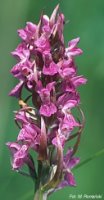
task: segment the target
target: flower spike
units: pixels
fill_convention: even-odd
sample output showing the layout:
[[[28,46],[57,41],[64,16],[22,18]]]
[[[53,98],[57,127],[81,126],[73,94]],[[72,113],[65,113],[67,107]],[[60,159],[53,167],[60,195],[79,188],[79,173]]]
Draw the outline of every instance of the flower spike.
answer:
[[[42,199],[46,200],[46,197],[53,192],[68,186],[76,186],[76,183],[72,169],[79,163],[80,159],[74,156],[78,149],[85,121],[83,112],[80,107],[80,95],[77,89],[80,86],[86,84],[87,80],[81,75],[79,75],[75,62],[75,57],[80,55],[84,52],[77,46],[81,38],[78,37],[69,41],[67,48],[65,45],[63,32],[65,23],[65,18],[63,13],[59,12],[59,5],[57,5],[52,13],[53,14],[49,17],[42,12],[38,25],[31,22],[27,22],[25,28],[18,30],[18,34],[22,41],[12,53],[13,56],[17,59],[17,63],[11,70],[12,75],[19,81],[9,94],[9,95],[17,98],[20,109],[14,112],[15,116],[14,118],[19,131],[16,142],[8,142],[7,145],[11,153],[12,160],[11,164],[13,169],[24,175],[31,177],[34,182],[36,195],[34,200]],[[73,114],[73,109],[78,109],[83,120],[78,120],[78,117]],[[24,172],[24,165],[27,165],[29,172]],[[73,139],[76,138],[76,142],[72,145],[69,141]],[[70,145],[66,153],[65,152],[66,142]],[[76,127],[77,131],[74,135],[73,131]],[[36,155],[34,160],[34,154]]]

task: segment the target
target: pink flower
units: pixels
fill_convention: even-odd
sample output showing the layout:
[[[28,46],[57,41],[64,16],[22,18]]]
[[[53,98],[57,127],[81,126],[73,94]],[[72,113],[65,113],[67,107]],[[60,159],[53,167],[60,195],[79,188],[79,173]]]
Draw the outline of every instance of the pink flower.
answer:
[[[12,52],[12,55],[18,59],[23,61],[28,60],[30,55],[30,51],[25,43],[24,42],[20,44],[19,44],[17,48],[16,47],[15,51]]]
[[[55,105],[51,102],[47,104],[43,104],[40,108],[40,114],[44,116],[49,117],[58,111],[57,110],[57,109]]]
[[[23,87],[23,81],[20,81],[11,91],[9,94],[11,96],[15,96],[16,98],[20,98],[22,89]]]
[[[83,52],[80,48],[76,47],[78,43],[80,40],[80,38],[75,38],[77,39],[74,39],[70,41],[69,40],[68,47],[67,49],[66,47],[66,55],[67,57],[79,55],[83,53]]]
[[[22,39],[24,40],[22,41],[31,42],[31,40],[33,40],[36,34],[36,32],[37,26],[34,24],[30,22],[27,22],[27,24],[25,28],[23,29],[18,30],[18,33],[21,38]]]
[[[80,124],[76,122],[72,114],[68,114],[64,116],[63,119],[60,120],[59,128],[59,132],[65,136],[67,141],[68,137],[69,139],[70,134],[74,128],[74,127],[78,127],[79,125]]]
[[[52,139],[52,144],[58,148],[59,147],[60,149],[60,146],[64,147],[65,141],[66,140],[64,135],[59,133],[57,134],[56,132],[56,136]]]
[[[47,75],[52,76],[58,73],[58,65],[53,61],[50,53],[45,53],[44,58],[43,56],[44,61],[43,72],[43,74]]]
[[[44,36],[46,35],[42,34],[41,37],[36,40],[35,43],[34,43],[37,48],[38,51],[42,53],[46,52],[44,51],[49,52],[50,50],[50,44],[48,38]]]
[[[40,136],[40,132],[37,132],[37,129],[35,125],[34,124],[30,124],[28,123],[27,125],[23,125],[23,127],[20,131],[18,136],[17,141],[22,141],[26,143],[29,147],[30,148],[37,150],[40,144],[40,139],[39,141]]]
[[[28,145],[29,149],[31,148],[36,150],[37,151],[40,144],[40,135],[41,131],[39,126],[38,128],[38,125],[34,124],[33,121],[34,120],[36,119],[34,115],[34,117],[31,117],[31,114],[27,113],[26,112],[26,107],[24,110],[20,110],[20,111],[16,113],[15,118],[16,122],[19,123],[19,124],[21,128],[21,129],[17,138],[17,141],[21,141],[26,144]]]
[[[44,89],[41,82],[38,82],[36,88],[37,92],[38,92],[42,102],[42,104],[40,108],[40,114],[45,116],[49,117],[53,114],[56,113],[57,109],[53,102],[51,102],[51,94],[50,94],[51,92],[54,88],[55,82],[48,83]]]
[[[79,162],[80,160],[79,158],[71,157],[73,150],[74,149],[69,149],[64,157],[63,166],[64,174],[64,178],[60,184],[58,186],[56,190],[58,190],[63,188],[67,186],[76,186],[76,184],[74,176],[72,172],[71,173],[71,169],[75,167]]]
[[[27,163],[28,159],[28,146],[26,145],[22,145],[22,146],[17,143],[8,142],[7,145],[11,152],[12,156],[12,165],[13,169],[17,170],[21,168],[23,165]]]
[[[74,77],[70,80],[72,81],[74,86],[77,87],[83,84],[86,84],[87,80],[87,79],[82,76],[77,76],[75,77]]]
[[[74,100],[75,99],[71,99],[67,101],[66,102],[63,107],[62,110],[63,113],[67,115],[68,114],[70,114],[70,110],[78,105],[78,103],[76,99]]]
[[[87,80],[88,79],[86,79],[82,76],[74,76],[69,79],[67,77],[67,79],[63,81],[62,88],[64,90],[68,92],[72,92],[72,93],[76,91],[76,87],[78,87],[83,84],[86,84]]]
[[[32,72],[33,65],[30,61],[26,60],[25,59],[22,63],[22,61],[17,64],[12,68],[11,72],[14,76],[15,77],[21,80],[24,80],[25,82],[26,77],[28,80],[28,77]]]
[[[65,112],[65,110],[69,109],[67,108],[72,108],[78,105],[80,101],[80,99],[78,93],[74,92],[73,93],[65,92],[61,95],[60,95],[57,101],[57,105],[60,110],[61,108],[61,112],[62,110],[64,114]]]
[[[29,114],[24,111],[26,110],[20,110],[20,111],[16,113],[15,117],[15,121],[16,120],[22,124],[28,124],[28,121],[30,121]]]

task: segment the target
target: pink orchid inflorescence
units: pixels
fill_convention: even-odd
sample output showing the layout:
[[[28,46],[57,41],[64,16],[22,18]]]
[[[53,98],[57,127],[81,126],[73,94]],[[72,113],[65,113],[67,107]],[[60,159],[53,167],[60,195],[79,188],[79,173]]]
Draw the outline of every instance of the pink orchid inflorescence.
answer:
[[[77,69],[74,58],[83,53],[81,49],[77,47],[80,38],[74,39],[68,42],[68,47],[65,47],[63,32],[63,30],[65,23],[64,15],[59,12],[59,4],[54,10],[50,18],[46,15],[41,15],[38,25],[27,21],[26,27],[17,31],[22,41],[12,53],[12,55],[18,59],[18,63],[11,69],[11,73],[20,81],[10,93],[10,96],[14,96],[18,99],[20,107],[19,111],[15,112],[15,120],[20,130],[16,141],[7,143],[12,155],[12,168],[20,173],[24,165],[27,165],[29,169],[29,174],[33,179],[37,187],[44,191],[51,192],[67,186],[74,186],[76,185],[74,177],[71,169],[79,163],[79,158],[74,157],[79,144],[80,137],[84,123],[76,120],[72,113],[72,108],[77,108],[83,116],[83,113],[80,108],[80,97],[76,87],[86,83],[86,79],[82,76],[77,75]],[[74,145],[75,146],[69,148],[64,156],[64,152],[66,143],[77,136],[77,140]],[[24,87],[28,94],[28,95],[24,101],[23,93]],[[31,152],[36,152],[37,158],[33,159]],[[71,133],[75,127],[78,129],[76,133]]]

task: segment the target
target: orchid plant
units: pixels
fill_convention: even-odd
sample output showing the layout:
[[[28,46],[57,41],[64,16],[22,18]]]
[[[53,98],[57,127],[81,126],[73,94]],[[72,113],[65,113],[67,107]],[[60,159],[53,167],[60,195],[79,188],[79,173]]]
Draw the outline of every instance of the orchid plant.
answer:
[[[67,186],[75,186],[76,184],[72,169],[74,167],[79,163],[80,159],[74,156],[78,148],[82,131],[84,126],[84,115],[80,107],[80,96],[77,90],[79,86],[86,83],[86,79],[81,75],[77,75],[77,69],[74,57],[80,55],[83,53],[81,49],[77,47],[80,38],[74,39],[68,42],[68,46],[65,47],[63,32],[65,21],[64,15],[59,10],[59,5],[57,5],[50,18],[46,15],[42,14],[39,22],[37,25],[31,22],[27,22],[26,27],[17,31],[22,41],[12,53],[12,55],[18,59],[18,62],[11,70],[12,75],[20,81],[12,90],[9,95],[17,98],[19,103],[20,109],[15,112],[15,121],[19,128],[19,133],[15,142],[8,142],[7,145],[10,150],[12,158],[11,162],[12,166],[12,169],[24,175],[31,177],[34,183],[35,191],[34,200],[46,200],[51,193]],[[73,109],[77,109],[82,118],[81,120],[74,116]],[[70,145],[70,141],[75,138],[76,138],[75,142],[73,146]],[[27,97],[24,98],[23,91],[24,93],[24,87],[27,92]],[[69,143],[70,147],[66,150],[66,144]],[[27,166],[27,172],[24,172],[24,167]],[[74,128],[77,132],[73,132]]]

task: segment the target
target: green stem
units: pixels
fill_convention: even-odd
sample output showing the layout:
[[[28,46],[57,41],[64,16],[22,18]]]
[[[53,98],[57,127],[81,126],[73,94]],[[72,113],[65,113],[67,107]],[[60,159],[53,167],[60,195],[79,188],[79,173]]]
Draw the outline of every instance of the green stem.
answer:
[[[35,194],[34,200],[47,200],[47,194],[42,192],[41,190],[38,190]]]

